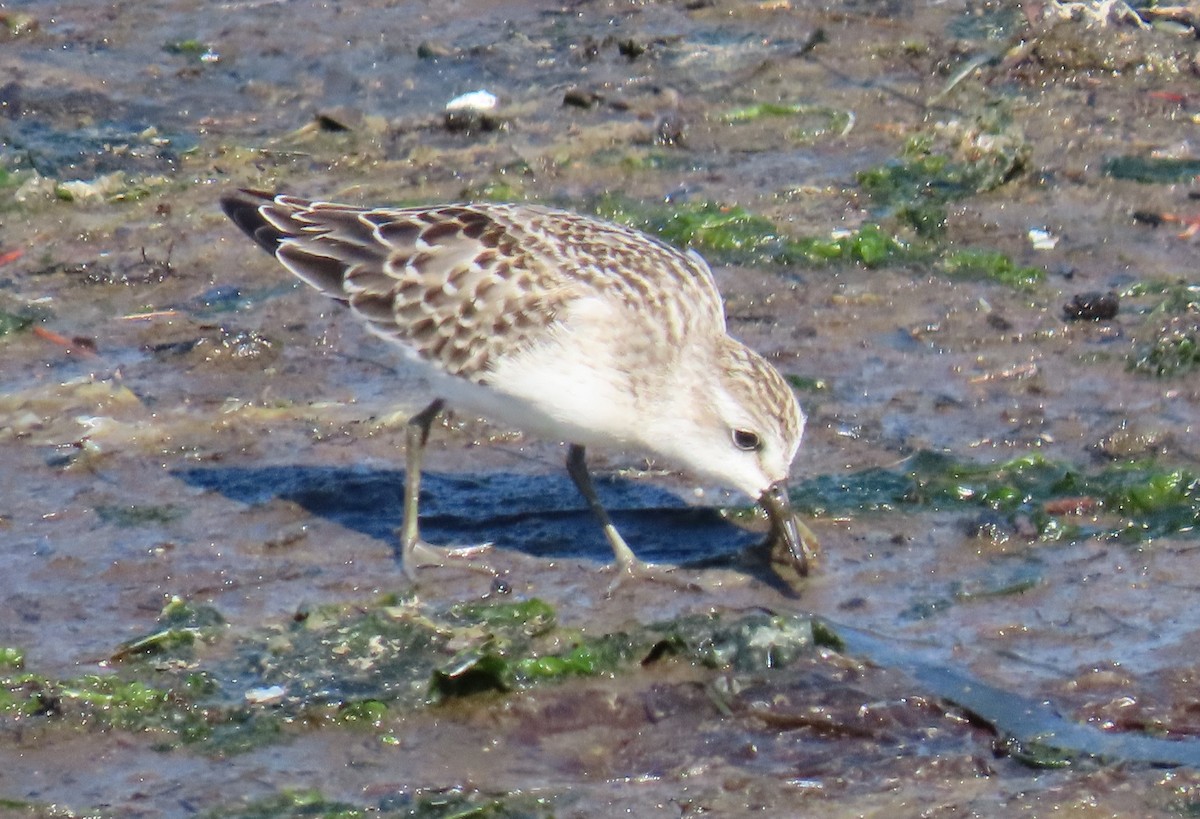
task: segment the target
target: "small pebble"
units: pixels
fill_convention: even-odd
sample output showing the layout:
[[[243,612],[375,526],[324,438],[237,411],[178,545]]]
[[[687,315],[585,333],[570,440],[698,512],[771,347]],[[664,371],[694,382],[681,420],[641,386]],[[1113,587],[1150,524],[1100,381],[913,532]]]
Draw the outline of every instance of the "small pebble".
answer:
[[[455,56],[455,50],[440,42],[427,40],[421,42],[417,48],[417,55],[419,59],[427,60]]]
[[[593,108],[599,105],[602,101],[601,96],[594,92],[582,89],[574,88],[567,90],[564,94],[563,105],[587,109]]]
[[[676,112],[667,112],[658,119],[655,127],[654,140],[656,144],[667,146],[678,146],[683,144],[685,139],[685,123],[682,117]]]

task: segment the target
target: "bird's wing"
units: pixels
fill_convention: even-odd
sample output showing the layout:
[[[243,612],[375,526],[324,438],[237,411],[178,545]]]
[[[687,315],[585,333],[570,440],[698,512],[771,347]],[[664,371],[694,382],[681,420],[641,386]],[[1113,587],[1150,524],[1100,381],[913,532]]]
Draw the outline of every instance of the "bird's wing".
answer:
[[[221,204],[233,221],[296,276],[329,297],[345,302],[376,333],[452,374],[485,382],[490,363],[531,343],[550,326],[571,299],[597,295],[660,319],[668,342],[679,343],[697,321],[724,327],[723,308],[710,270],[698,256],[680,251],[636,231],[566,211],[527,205],[464,204],[411,208],[362,208],[250,191],[224,197]]]

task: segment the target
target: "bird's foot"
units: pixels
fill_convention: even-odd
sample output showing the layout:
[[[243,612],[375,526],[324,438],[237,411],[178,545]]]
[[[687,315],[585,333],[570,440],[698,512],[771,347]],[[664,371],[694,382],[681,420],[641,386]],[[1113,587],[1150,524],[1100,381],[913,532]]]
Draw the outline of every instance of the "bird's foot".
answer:
[[[476,545],[443,547],[430,544],[419,538],[405,544],[403,550],[403,567],[410,580],[416,582],[416,570],[420,568],[458,566],[497,577],[499,573],[492,567],[477,560],[479,556],[490,551],[494,545],[490,542]]]
[[[627,560],[619,560],[606,567],[604,571],[615,575],[607,590],[607,595],[611,597],[614,592],[628,581],[647,581],[664,584],[678,590],[693,592],[704,591],[704,587],[697,579],[683,576],[677,567],[669,565],[649,563],[634,558]]]

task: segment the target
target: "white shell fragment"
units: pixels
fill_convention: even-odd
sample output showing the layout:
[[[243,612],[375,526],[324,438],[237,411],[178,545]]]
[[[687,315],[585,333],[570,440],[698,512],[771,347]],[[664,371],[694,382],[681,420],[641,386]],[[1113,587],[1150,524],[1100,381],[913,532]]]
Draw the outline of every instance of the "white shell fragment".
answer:
[[[273,704],[282,700],[286,694],[286,690],[283,686],[275,685],[251,689],[246,691],[244,696],[247,703],[253,705]]]
[[[1028,230],[1027,234],[1033,248],[1040,251],[1046,251],[1054,249],[1059,241],[1059,237],[1055,236],[1046,228],[1032,228]]]
[[[496,110],[499,101],[497,96],[485,90],[477,90],[460,95],[451,100],[445,105],[445,110],[449,112],[460,111],[476,111],[480,112]]]

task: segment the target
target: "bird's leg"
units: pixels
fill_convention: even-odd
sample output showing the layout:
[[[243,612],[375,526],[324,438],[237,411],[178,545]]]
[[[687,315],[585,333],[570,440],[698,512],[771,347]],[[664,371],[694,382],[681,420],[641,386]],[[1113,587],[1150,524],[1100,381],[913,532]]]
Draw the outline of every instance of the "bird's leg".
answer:
[[[441,399],[436,399],[423,410],[409,419],[406,429],[406,467],[402,532],[404,569],[409,570],[411,553],[416,544],[420,543],[418,512],[420,484],[421,477],[420,473],[424,449],[428,439],[432,423],[445,404]]]
[[[624,579],[634,577],[663,581],[683,588],[696,589],[695,584],[669,575],[672,569],[645,563],[638,559],[615,527],[597,495],[586,464],[585,447],[578,445],[570,444],[566,464],[568,474],[600,523],[613,551],[618,575],[610,592]]]
[[[641,564],[615,527],[599,499],[591,479],[585,460],[585,447],[573,444],[569,448],[566,464],[568,473],[577,488],[601,524],[605,535],[613,550],[617,567],[623,572],[632,574]]]
[[[423,410],[409,420],[406,429],[406,464],[403,518],[401,533],[403,567],[410,580],[416,581],[415,572],[416,568],[428,566],[442,566],[448,558],[470,558],[489,548],[491,543],[473,547],[439,548],[426,543],[419,535],[419,496],[423,455],[432,424],[444,405],[443,399],[436,399]],[[491,568],[484,566],[470,566],[489,573],[495,573]]]

